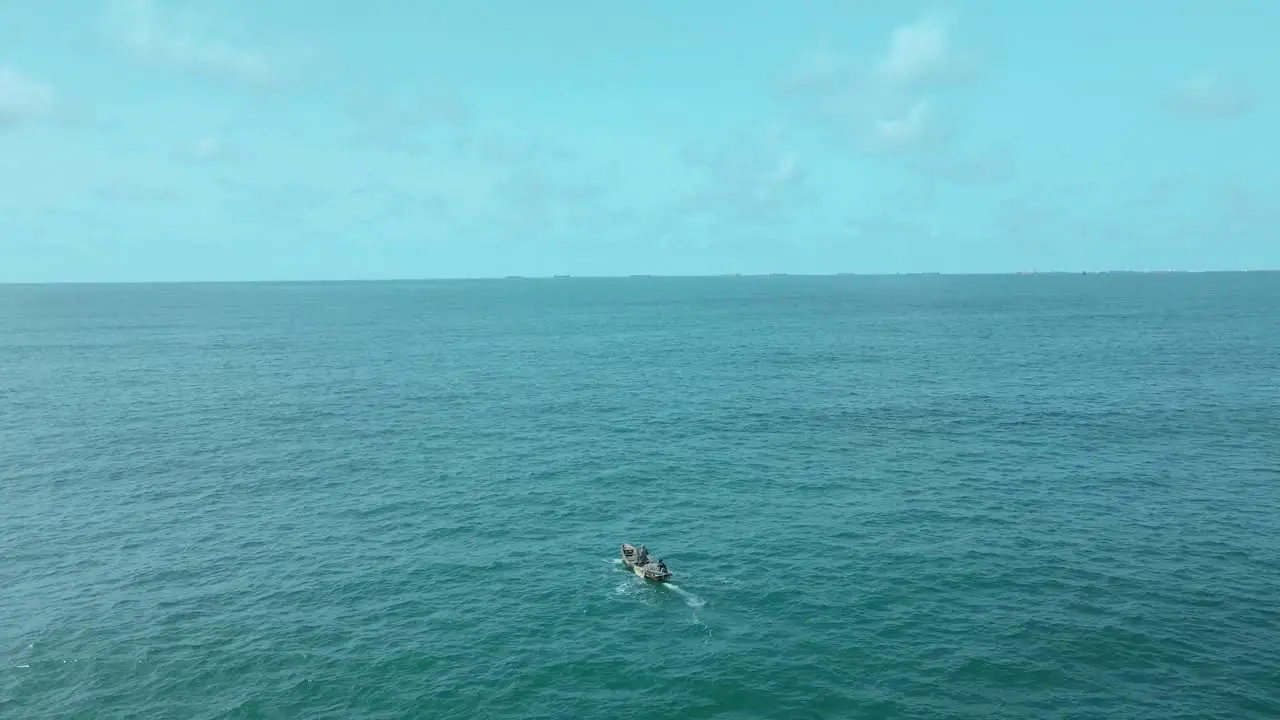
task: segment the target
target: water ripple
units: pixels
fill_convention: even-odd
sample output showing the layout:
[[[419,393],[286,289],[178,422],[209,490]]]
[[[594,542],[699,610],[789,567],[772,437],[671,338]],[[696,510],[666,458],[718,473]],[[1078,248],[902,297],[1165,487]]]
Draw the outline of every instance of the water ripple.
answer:
[[[1011,279],[767,279],[0,289],[0,716],[20,718],[493,718],[640,717],[739,718],[1280,718],[1274,639],[1280,635],[1280,520],[1274,438],[1280,437],[1280,351],[1275,343],[1280,286],[1252,275]],[[645,542],[674,569],[674,585],[648,585],[614,563],[619,540]]]

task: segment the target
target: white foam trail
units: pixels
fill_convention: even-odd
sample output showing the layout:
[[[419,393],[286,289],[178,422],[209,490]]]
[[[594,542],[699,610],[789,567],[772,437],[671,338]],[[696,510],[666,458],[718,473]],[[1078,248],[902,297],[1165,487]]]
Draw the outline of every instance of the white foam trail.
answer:
[[[666,582],[661,585],[669,589],[682,597],[687,605],[692,608],[700,608],[706,605],[706,601],[695,594],[690,592],[671,582]],[[629,578],[627,582],[617,587],[614,591],[619,594],[625,594],[627,590],[633,589],[644,582],[638,578]],[[607,562],[613,565],[622,565],[622,560],[616,557],[607,559]]]
[[[683,597],[687,605],[694,608],[702,607],[706,604],[705,600],[673,583],[668,582],[664,585]]]

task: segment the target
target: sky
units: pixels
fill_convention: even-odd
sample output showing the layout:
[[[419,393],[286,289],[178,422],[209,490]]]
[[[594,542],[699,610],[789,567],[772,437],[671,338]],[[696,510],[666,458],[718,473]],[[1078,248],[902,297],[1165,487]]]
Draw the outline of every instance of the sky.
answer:
[[[944,3],[856,0],[702,0],[353,2],[349,0],[0,0],[0,282],[291,280],[637,274],[982,272],[1280,268],[1280,45],[1280,4],[1272,0],[1189,0],[1176,6],[1152,0],[953,0]]]

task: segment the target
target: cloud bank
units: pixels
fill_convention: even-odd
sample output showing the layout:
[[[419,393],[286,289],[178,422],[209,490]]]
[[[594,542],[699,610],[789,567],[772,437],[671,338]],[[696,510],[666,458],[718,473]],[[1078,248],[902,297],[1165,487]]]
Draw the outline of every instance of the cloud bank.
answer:
[[[209,19],[196,16],[172,17],[161,12],[151,0],[113,0],[109,6],[104,25],[108,38],[129,56],[144,64],[225,80],[256,87],[274,86],[282,79],[278,64],[262,52],[230,41],[215,39],[220,33]]]

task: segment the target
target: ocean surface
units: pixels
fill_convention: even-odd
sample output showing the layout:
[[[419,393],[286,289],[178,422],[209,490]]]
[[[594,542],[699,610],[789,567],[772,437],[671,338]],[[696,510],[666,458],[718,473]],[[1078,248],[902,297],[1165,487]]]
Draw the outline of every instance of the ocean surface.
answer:
[[[1280,718],[1280,274],[565,279],[437,282],[0,287],[0,718],[351,718],[785,718],[1264,719]],[[622,541],[645,544],[675,572],[672,585],[645,584],[617,564]]]

